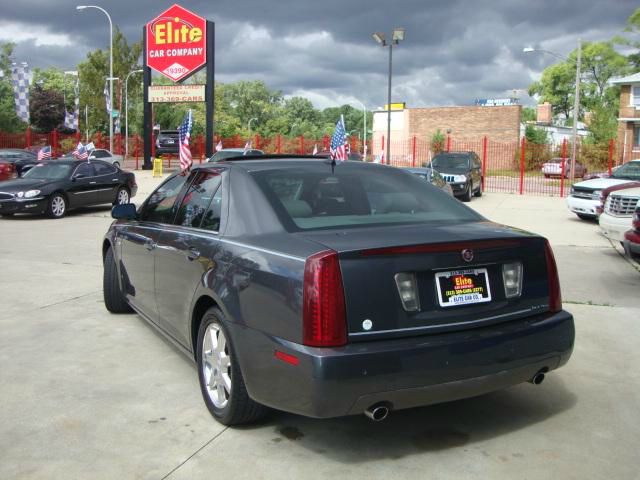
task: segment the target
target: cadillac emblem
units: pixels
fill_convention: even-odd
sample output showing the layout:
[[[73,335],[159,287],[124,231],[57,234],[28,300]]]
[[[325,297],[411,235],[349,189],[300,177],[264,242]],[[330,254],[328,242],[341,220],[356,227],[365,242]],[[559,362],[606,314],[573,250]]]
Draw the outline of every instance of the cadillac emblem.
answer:
[[[469,249],[465,249],[461,251],[462,260],[463,259],[466,263],[471,262],[474,258],[474,254],[473,250]]]

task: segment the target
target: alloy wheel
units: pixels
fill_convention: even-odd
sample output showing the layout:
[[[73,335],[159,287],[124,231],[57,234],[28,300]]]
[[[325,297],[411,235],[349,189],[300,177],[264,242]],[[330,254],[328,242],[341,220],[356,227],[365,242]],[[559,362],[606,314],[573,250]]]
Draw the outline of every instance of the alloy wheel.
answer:
[[[60,217],[64,215],[66,207],[66,203],[63,197],[57,195],[52,199],[51,208],[52,212],[55,217]]]
[[[214,323],[208,326],[203,338],[202,355],[202,369],[206,390],[213,404],[220,409],[224,408],[228,403],[231,392],[231,359],[226,337],[220,326]]]
[[[117,204],[121,205],[124,204],[129,203],[129,193],[124,189],[120,189],[118,193],[117,200]]]

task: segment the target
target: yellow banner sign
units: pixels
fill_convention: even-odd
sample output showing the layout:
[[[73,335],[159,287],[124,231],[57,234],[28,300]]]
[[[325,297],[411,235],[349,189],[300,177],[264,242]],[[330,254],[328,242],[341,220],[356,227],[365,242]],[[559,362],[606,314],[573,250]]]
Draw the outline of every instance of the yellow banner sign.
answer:
[[[149,87],[149,102],[156,103],[170,103],[193,102],[205,102],[205,85],[190,85],[153,85]]]

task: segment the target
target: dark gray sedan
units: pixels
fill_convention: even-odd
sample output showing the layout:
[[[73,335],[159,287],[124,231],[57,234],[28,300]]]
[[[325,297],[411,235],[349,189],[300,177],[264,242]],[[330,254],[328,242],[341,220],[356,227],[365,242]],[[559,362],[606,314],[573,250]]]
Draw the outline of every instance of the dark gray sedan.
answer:
[[[137,312],[196,361],[203,401],[217,421],[230,425],[255,421],[270,407],[320,419],[362,413],[381,421],[390,411],[474,396],[524,382],[540,383],[546,374],[568,362],[574,343],[573,317],[563,309],[556,265],[549,243],[539,236],[490,222],[440,190],[394,167],[350,161],[334,166],[324,159],[262,156],[196,166],[188,176],[175,175],[167,179],[137,210],[131,203],[113,208],[114,221],[103,241],[105,305],[111,313]]]
[[[431,168],[423,167],[406,167],[403,169],[413,174],[427,182],[439,188],[447,193],[452,196],[454,195],[452,188],[444,179],[439,173]]]

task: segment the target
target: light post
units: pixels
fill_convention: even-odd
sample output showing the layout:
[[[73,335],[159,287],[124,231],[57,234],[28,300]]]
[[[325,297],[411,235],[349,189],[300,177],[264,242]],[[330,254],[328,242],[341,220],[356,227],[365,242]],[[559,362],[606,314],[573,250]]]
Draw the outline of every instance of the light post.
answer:
[[[576,72],[573,118],[572,135],[573,139],[572,146],[572,151],[570,179],[572,185],[574,181],[575,164],[577,151],[577,128],[579,109],[580,85],[581,63],[581,41],[579,38],[578,42]],[[537,52],[541,52],[546,53],[562,60],[567,61],[568,57],[562,55],[548,50],[538,49],[531,47],[522,48],[524,53]]]
[[[98,9],[99,10],[106,15],[109,22],[110,30],[110,42],[109,65],[109,82],[110,86],[109,91],[109,126],[110,138],[109,143],[110,147],[109,149],[112,154],[113,152],[113,81],[113,27],[112,20],[108,12],[101,7],[93,5],[78,5],[75,10],[81,11],[90,8]]]
[[[366,107],[363,102],[360,101],[356,99],[352,102],[360,104],[363,110],[363,156],[366,161],[367,149],[367,145],[366,141],[367,139],[366,118],[366,111],[367,113]]]
[[[248,127],[249,135],[251,132],[251,122],[255,120],[256,121],[259,119],[256,117],[251,118],[248,122]]]
[[[392,74],[392,57],[393,45],[398,45],[400,41],[404,41],[405,31],[403,28],[394,28],[391,41],[387,43],[384,33],[377,32],[372,35],[375,40],[383,47],[389,46],[388,86],[387,107],[387,123],[386,158],[386,163],[390,165],[390,147],[391,113],[391,96]]]
[[[143,72],[142,68],[137,70],[134,70],[128,73],[125,79],[125,159],[129,158],[128,157],[128,146],[129,142],[128,135],[128,82],[129,78],[132,74],[139,73]]]

